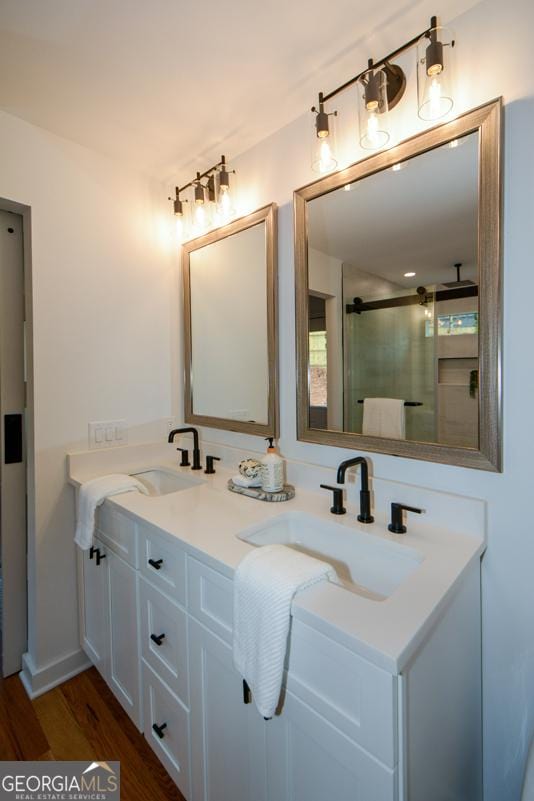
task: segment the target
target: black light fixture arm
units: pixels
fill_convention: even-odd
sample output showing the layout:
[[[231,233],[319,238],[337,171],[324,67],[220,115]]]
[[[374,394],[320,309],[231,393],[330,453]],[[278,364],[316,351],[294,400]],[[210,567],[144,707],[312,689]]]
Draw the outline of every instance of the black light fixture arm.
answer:
[[[367,67],[355,76],[351,78],[339,86],[327,93],[320,93],[320,102],[325,103],[352,86],[357,82],[368,72],[370,68],[380,68],[384,66],[407,50],[415,46],[420,39],[425,36],[429,38],[432,30],[438,26],[438,20],[436,16],[432,16],[429,27],[425,30],[378,61],[370,61]]]

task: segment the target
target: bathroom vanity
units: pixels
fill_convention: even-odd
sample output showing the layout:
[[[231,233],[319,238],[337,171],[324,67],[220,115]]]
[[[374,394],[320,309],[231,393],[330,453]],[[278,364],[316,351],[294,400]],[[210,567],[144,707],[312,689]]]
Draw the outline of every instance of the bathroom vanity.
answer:
[[[160,452],[121,448],[123,463],[97,466],[96,454],[70,456],[70,481],[75,486],[96,475],[120,468],[133,474],[150,468],[151,496],[131,492],[107,500],[100,509],[94,550],[78,553],[81,645],[187,799],[194,801],[426,801],[452,798],[473,801],[481,798],[480,562],[484,538],[442,528],[429,518],[411,522],[407,535],[388,534],[385,515],[375,508],[376,522],[365,527],[356,521],[352,507],[339,523],[328,512],[328,498],[304,488],[287,504],[266,504],[225,491],[229,471],[220,467],[214,476],[193,477],[188,468],[177,468],[174,448],[167,446]],[[277,716],[266,722],[259,714],[232,662],[232,580],[235,567],[251,548],[269,542],[280,542],[321,555],[336,566],[341,584],[321,583],[295,598],[283,693]]]

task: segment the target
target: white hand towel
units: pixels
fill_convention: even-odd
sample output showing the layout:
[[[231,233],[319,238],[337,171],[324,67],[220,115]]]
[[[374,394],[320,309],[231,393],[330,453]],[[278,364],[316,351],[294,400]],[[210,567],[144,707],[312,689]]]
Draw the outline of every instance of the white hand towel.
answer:
[[[292,600],[296,593],[318,582],[328,579],[337,580],[336,572],[332,566],[307,555],[282,545],[275,544],[253,549],[238,565],[234,578],[234,608],[233,653],[235,667],[248,683],[260,714],[266,718],[272,717],[278,705],[282,682],[289,629]]]
[[[107,497],[130,491],[138,491],[148,495],[148,489],[139,481],[135,477],[124,474],[109,474],[83,483],[79,489],[77,523],[74,541],[84,551],[91,547],[94,535],[96,508],[102,504]]]
[[[387,398],[364,398],[364,404],[362,433],[365,435],[396,439],[405,439],[405,413],[404,400]]]

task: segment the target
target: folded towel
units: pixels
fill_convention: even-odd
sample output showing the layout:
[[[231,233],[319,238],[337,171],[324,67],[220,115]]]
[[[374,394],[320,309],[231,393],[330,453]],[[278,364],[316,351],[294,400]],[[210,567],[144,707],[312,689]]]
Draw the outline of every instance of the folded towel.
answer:
[[[333,567],[319,560],[285,546],[274,544],[254,549],[239,563],[234,576],[234,610],[233,651],[234,665],[249,685],[260,714],[266,718],[273,717],[279,701],[290,622],[291,602],[296,593],[316,583],[330,578],[335,581],[337,577]]]
[[[387,398],[364,398],[364,404],[362,433],[365,435],[396,439],[405,439],[405,413],[404,400]]]
[[[235,474],[232,478],[233,483],[238,486],[247,488],[254,487],[261,487],[261,476],[257,476],[252,478],[248,478],[240,474]]]
[[[92,545],[94,533],[96,508],[103,503],[107,497],[130,491],[138,491],[148,495],[148,489],[134,477],[124,474],[110,474],[83,483],[79,489],[77,523],[74,541],[83,551],[89,549]]]

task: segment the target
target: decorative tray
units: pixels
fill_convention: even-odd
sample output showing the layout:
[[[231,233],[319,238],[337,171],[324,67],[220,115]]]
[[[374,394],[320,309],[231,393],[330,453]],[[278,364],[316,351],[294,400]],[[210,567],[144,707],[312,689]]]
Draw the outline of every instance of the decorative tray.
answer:
[[[275,492],[269,492],[264,490],[260,487],[243,487],[235,484],[232,479],[228,479],[228,487],[229,491],[267,502],[280,502],[287,501],[295,497],[295,488],[291,485],[285,484],[282,490]]]

